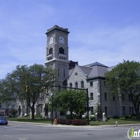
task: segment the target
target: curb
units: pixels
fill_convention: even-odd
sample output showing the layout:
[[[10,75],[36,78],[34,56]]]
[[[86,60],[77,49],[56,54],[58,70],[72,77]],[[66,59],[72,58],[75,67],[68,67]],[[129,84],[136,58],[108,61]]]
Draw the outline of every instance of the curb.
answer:
[[[54,125],[47,123],[42,123],[28,122],[27,122],[13,121],[7,121],[10,122],[22,123],[26,124],[25,123],[29,124],[42,125],[50,126],[55,127],[75,127],[76,129],[76,127],[80,128],[78,127],[83,128],[81,127],[86,128],[99,127],[117,127],[130,126],[140,126],[140,123],[136,124],[122,124],[114,125],[116,124],[112,125],[85,125],[81,126],[71,125],[64,125],[58,124],[56,125],[52,124]]]

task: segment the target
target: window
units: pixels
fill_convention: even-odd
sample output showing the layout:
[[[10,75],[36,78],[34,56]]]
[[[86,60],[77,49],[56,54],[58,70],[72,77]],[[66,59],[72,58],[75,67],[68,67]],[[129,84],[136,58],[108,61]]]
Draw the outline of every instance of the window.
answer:
[[[131,105],[129,108],[129,114],[133,114],[133,107]]]
[[[64,50],[61,46],[61,48],[59,48],[59,52],[60,54],[64,54]]]
[[[91,115],[94,114],[94,107],[90,107]]]
[[[79,73],[75,72],[75,76],[79,75],[77,74]]]
[[[133,113],[132,112],[131,107],[129,107],[129,114]]]
[[[52,54],[53,53],[53,49],[51,47],[49,50],[49,54]]]
[[[106,81],[104,81],[104,86],[106,86]]]
[[[93,82],[90,82],[90,86],[93,86]]]
[[[70,83],[70,88],[72,88],[72,83]]]
[[[63,76],[65,79],[65,68],[63,72]]]
[[[93,93],[90,93],[90,100],[93,100]]]
[[[132,114],[134,114],[134,111],[132,106]]]
[[[78,88],[78,82],[75,82],[75,88]]]
[[[113,99],[114,102],[115,100],[115,96],[114,94],[112,99]]]
[[[105,106],[105,113],[107,116],[108,113],[107,106]]]
[[[129,94],[128,97],[129,102],[131,102],[131,98]]]
[[[81,81],[81,88],[84,88],[84,81]]]
[[[122,101],[125,101],[125,97],[123,93],[122,96]]]
[[[123,107],[123,115],[125,115],[125,107]]]
[[[104,96],[104,100],[107,101],[107,93],[105,91]]]

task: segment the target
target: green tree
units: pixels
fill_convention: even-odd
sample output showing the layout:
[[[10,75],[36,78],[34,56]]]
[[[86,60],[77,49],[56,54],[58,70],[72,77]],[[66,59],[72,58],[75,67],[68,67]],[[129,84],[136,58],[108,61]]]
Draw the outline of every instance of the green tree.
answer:
[[[30,107],[32,114],[32,119],[34,119],[34,111],[35,104],[40,95],[42,89],[42,85],[46,83],[48,86],[47,85],[47,90],[49,90],[51,84],[52,85],[54,81],[54,80],[51,79],[55,79],[55,71],[51,68],[46,68],[42,65],[36,64],[33,65],[28,67],[27,65],[17,66],[15,70],[10,74],[7,75],[1,87],[1,91],[0,92],[2,97],[4,97],[5,101],[13,100],[17,100],[17,99],[21,101],[26,101],[27,105]],[[10,95],[9,97],[6,95]],[[2,87],[3,85],[3,89]],[[10,100],[9,98],[10,96]]]
[[[60,91],[54,95],[53,100],[53,104],[54,108],[58,111],[70,111],[71,118],[72,120],[72,115],[74,111],[76,114],[80,114],[84,112],[85,111],[86,97],[86,92],[78,90],[63,90],[61,91]]]
[[[13,106],[15,102],[15,99],[14,94],[11,94],[11,85],[9,80],[7,76],[5,79],[0,80],[0,102],[2,106],[6,107]]]
[[[113,94],[117,94],[121,95],[123,93],[127,94],[130,98],[134,106],[135,111],[137,119],[139,114],[140,98],[140,64],[139,62],[131,61],[123,61],[123,63],[119,63],[116,67],[105,75],[106,79],[106,84],[110,86],[111,91]]]

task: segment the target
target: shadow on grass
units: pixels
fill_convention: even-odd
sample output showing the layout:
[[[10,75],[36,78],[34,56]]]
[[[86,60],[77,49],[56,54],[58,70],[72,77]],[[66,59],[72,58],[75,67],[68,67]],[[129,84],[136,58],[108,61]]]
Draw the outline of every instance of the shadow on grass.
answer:
[[[135,120],[127,119],[119,118],[121,119],[116,119],[110,118],[108,121],[104,122],[102,120],[100,121],[92,121],[91,120],[90,125],[116,125],[116,120],[118,124],[135,124],[140,123],[140,120]]]

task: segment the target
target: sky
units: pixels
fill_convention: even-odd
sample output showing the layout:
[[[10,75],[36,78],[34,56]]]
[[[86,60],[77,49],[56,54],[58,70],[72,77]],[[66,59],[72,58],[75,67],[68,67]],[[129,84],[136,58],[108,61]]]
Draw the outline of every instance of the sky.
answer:
[[[27,65],[40,64],[44,65],[46,58],[46,52],[47,38],[46,33],[48,28],[49,29],[55,25],[68,29],[70,33],[68,38],[69,40],[68,44],[69,48],[69,60],[78,61],[79,65],[84,65],[96,62],[99,62],[105,65],[109,66],[113,66],[126,60],[133,61],[140,61],[140,0],[0,0],[0,79],[3,79],[9,73],[16,69],[16,65]]]

